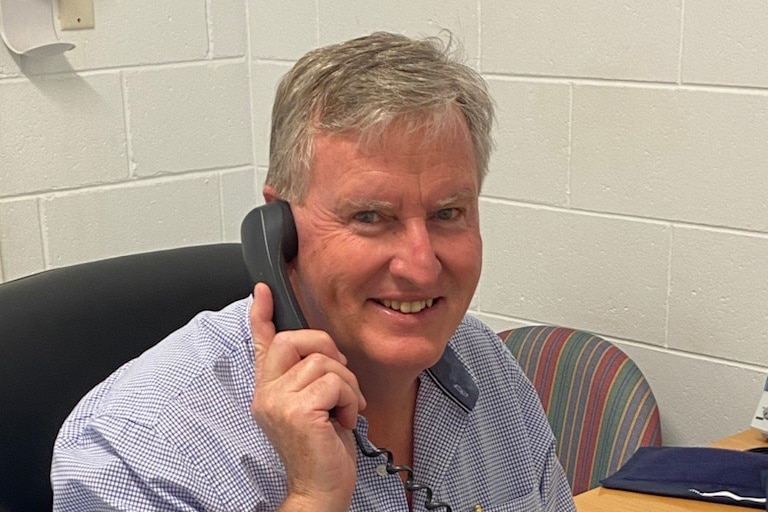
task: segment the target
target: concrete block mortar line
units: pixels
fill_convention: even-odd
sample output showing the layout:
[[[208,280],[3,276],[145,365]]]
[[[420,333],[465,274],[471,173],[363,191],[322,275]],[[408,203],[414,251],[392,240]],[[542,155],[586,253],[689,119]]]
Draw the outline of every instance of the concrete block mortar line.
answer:
[[[731,367],[759,373],[768,373],[768,365],[758,365],[751,363],[747,363],[722,357],[712,356],[656,344],[644,341],[617,337],[605,333],[588,330],[587,331],[597,335],[619,346],[624,345],[645,349],[659,353],[689,358],[714,364],[719,364]],[[480,307],[470,309],[470,313],[475,313],[504,322],[528,325],[555,325],[535,319],[518,317],[483,311]],[[578,329],[578,327],[570,326],[565,327],[569,327]]]
[[[670,308],[672,288],[672,259],[674,236],[673,237],[674,227],[670,224],[668,231],[668,251],[667,258],[668,258],[666,266],[667,270],[667,283],[664,308],[664,338],[663,342],[665,348],[669,349],[669,332],[670,312]]]
[[[245,54],[242,56],[225,56],[216,58],[204,59],[181,60],[169,62],[126,64],[83,69],[66,69],[26,75],[10,76],[1,78],[0,83],[28,83],[34,80],[40,80],[71,76],[86,77],[118,71],[145,71],[171,69],[180,69],[184,68],[204,65],[234,63],[242,63],[246,58]]]
[[[605,333],[589,331],[619,346],[624,345],[650,350],[654,352],[688,358],[700,361],[761,373],[768,373],[768,365],[762,365],[740,361],[735,359],[730,359],[726,357],[703,354],[679,348],[670,347],[668,342],[662,345],[635,339],[618,337]]]
[[[132,139],[131,134],[130,111],[128,103],[127,86],[126,76],[124,71],[120,71],[120,77],[121,95],[123,111],[123,115],[125,139],[125,147],[127,171],[126,175],[129,178],[136,178],[135,174],[136,164],[133,155]]]
[[[768,373],[768,366],[759,365],[752,363],[742,362],[737,360],[703,354],[677,348],[665,347],[636,340],[627,340],[600,334],[600,336],[620,346],[622,344],[652,351],[664,354],[677,356],[719,365],[760,373]]]
[[[316,39],[316,43],[319,44],[320,39],[321,35],[320,20],[320,0],[314,0],[315,7],[315,11],[316,23],[315,22],[316,29],[316,33],[315,35]]]
[[[293,66],[296,61],[289,59],[285,59],[265,58],[258,57],[254,58],[249,58],[250,62],[257,65],[272,65]]]
[[[213,33],[212,6],[212,0],[206,0],[205,4],[206,18],[206,33],[208,42],[206,55],[204,60],[212,60],[214,53],[214,45],[215,45]]]
[[[257,145],[258,134],[257,123],[253,121],[255,114],[255,102],[254,95],[255,93],[253,85],[254,81],[254,67],[257,63],[252,57],[252,39],[250,27],[251,21],[250,2],[245,2],[245,14],[249,28],[246,32],[246,48],[245,57],[247,60],[247,72],[249,88],[248,99],[249,103],[248,107],[251,121],[250,125],[251,135],[251,151],[253,166],[254,169],[258,169],[258,156]],[[258,174],[257,170],[254,174]]]
[[[236,172],[252,169],[251,164],[241,166],[199,169],[179,172],[158,174],[149,176],[138,176],[114,182],[97,182],[85,185],[57,188],[59,189],[33,191],[20,194],[2,197],[1,200],[14,199],[33,198],[48,199],[82,193],[90,193],[95,191],[127,188],[154,183],[164,183],[184,180],[191,178],[213,178],[223,173]]]
[[[491,73],[484,72],[482,77],[491,80],[562,85],[571,84],[575,86],[620,87],[639,89],[702,92],[764,96],[768,96],[768,87],[753,86],[705,84],[693,82],[680,83],[669,81],[650,81],[610,78],[583,77],[569,76],[504,73],[495,72]]]
[[[42,251],[44,269],[51,269],[51,259],[47,235],[45,220],[43,197],[41,196],[36,199],[37,212],[38,216],[39,234]]]
[[[219,229],[221,241],[224,241],[224,235],[226,231],[225,226],[225,217],[224,194],[224,185],[221,173],[217,173],[215,179],[217,180],[218,194],[219,225]]]
[[[685,0],[681,0],[680,23],[679,35],[680,39],[679,43],[678,64],[678,84],[681,85],[683,84],[682,76],[683,74],[683,62],[684,46],[685,6]]]
[[[482,61],[482,30],[483,26],[482,21],[482,2],[478,0],[476,6],[477,4],[477,38],[476,69],[482,73],[481,65]]]
[[[3,223],[2,216],[0,213],[0,283],[5,282],[3,268],[4,264],[3,257],[3,239],[2,235],[3,229],[2,230]]]
[[[566,181],[566,207],[570,208],[571,207],[572,165],[573,126],[573,106],[574,90],[572,82],[569,85],[569,96],[568,119],[568,133],[566,174],[567,172]]]
[[[518,200],[495,196],[482,192],[480,199],[490,204],[500,204],[535,209],[597,217],[601,218],[622,219],[629,221],[664,225],[673,228],[677,227],[703,230],[717,233],[737,235],[760,239],[768,239],[768,232],[723,226],[653,217],[644,217],[622,213],[588,210],[577,207],[567,207],[529,201]]]

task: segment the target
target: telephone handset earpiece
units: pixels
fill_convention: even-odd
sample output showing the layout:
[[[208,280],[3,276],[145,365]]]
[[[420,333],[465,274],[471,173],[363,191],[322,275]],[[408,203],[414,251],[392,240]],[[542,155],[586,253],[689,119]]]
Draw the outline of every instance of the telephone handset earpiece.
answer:
[[[242,250],[246,267],[254,283],[263,282],[268,285],[272,293],[274,305],[273,322],[277,331],[302,329],[309,327],[299,307],[286,273],[286,263],[296,256],[298,249],[298,238],[292,213],[289,204],[283,201],[275,201],[253,209],[248,213],[241,225]]]
[[[292,260],[298,253],[298,236],[290,206],[287,202],[277,200],[255,208],[245,216],[241,226],[241,239],[243,255],[246,267],[254,283],[263,282],[269,286],[272,293],[274,306],[273,321],[276,331],[295,330],[309,327],[299,307],[286,273],[286,263]],[[425,506],[428,511],[442,509],[452,512],[451,506],[433,499],[433,491],[428,487],[414,482],[412,470],[406,465],[394,466],[391,452],[384,448],[369,449],[356,428],[353,432],[359,448],[365,456],[373,458],[387,456],[386,471],[391,474],[402,472],[407,474],[405,488],[410,492],[424,491],[426,495]]]

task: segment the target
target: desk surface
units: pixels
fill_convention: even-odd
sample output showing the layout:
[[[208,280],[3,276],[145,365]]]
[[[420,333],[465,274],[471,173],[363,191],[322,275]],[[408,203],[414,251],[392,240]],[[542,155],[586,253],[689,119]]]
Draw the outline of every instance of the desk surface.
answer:
[[[691,511],[708,512],[723,512],[754,511],[754,508],[718,504],[700,501],[659,496],[609,489],[599,487],[578,495],[574,498],[578,512],[613,512],[617,511],[630,512],[685,512]],[[710,446],[738,450],[744,450],[760,446],[768,446],[761,433],[755,429],[749,429],[740,433],[711,444]]]

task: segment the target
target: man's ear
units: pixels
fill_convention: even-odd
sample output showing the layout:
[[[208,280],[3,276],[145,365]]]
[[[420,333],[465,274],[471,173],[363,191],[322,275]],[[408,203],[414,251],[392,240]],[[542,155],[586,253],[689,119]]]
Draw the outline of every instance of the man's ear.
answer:
[[[274,187],[270,185],[265,185],[262,192],[264,199],[266,203],[270,203],[280,199]]]

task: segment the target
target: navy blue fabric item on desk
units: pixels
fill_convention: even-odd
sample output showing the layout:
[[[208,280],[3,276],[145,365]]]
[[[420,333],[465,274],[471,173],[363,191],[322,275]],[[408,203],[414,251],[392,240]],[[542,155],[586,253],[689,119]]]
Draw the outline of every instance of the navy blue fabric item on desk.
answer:
[[[766,498],[768,498],[768,470],[763,470],[761,473],[762,484],[764,489],[766,490]],[[768,510],[768,500],[766,503],[766,510]]]
[[[715,448],[677,447],[641,447],[620,470],[600,482],[604,487],[608,488],[707,501],[765,509],[768,490],[768,455],[764,454]]]

